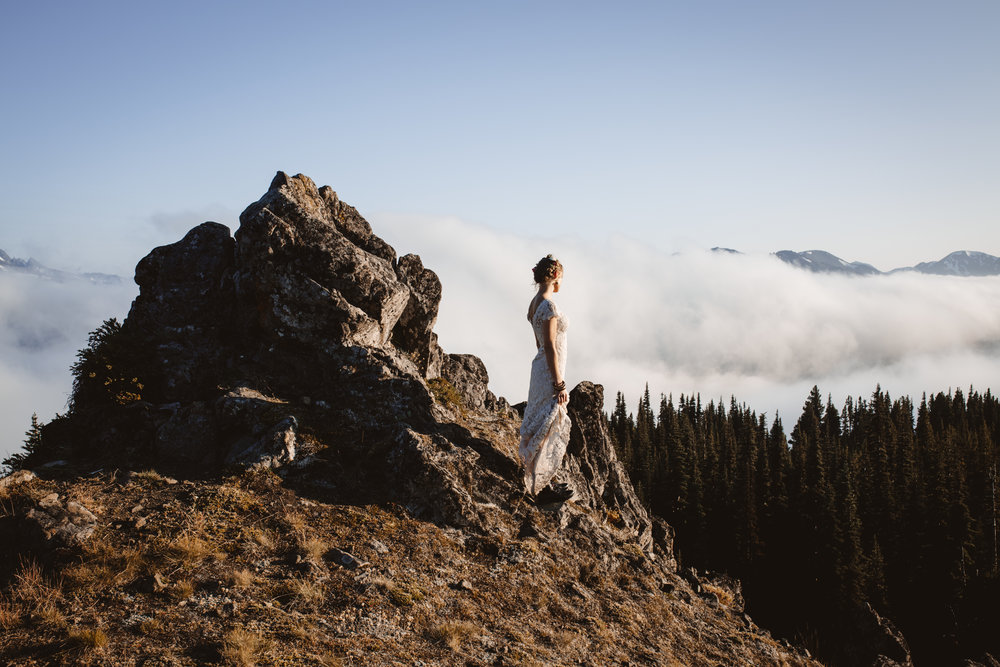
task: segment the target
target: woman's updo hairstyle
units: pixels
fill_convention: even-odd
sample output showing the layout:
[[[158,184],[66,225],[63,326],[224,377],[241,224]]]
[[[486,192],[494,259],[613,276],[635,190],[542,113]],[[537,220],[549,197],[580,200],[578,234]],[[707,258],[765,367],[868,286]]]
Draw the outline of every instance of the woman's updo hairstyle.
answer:
[[[562,272],[563,268],[562,264],[550,254],[538,261],[533,269],[534,283],[541,284],[554,279],[558,274]]]

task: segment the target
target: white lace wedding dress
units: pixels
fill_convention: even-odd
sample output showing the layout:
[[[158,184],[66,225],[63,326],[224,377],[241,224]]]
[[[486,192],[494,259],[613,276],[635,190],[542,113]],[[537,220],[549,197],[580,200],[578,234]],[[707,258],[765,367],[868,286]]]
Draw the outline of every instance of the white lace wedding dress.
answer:
[[[534,312],[531,322],[537,340],[542,344],[532,362],[529,392],[521,427],[519,453],[525,468],[525,483],[529,493],[536,494],[550,482],[559,468],[570,438],[571,423],[565,405],[558,404],[557,395],[553,388],[554,380],[546,359],[543,333],[549,319],[554,317],[558,319],[555,345],[560,375],[565,378],[568,322],[554,302],[543,298]]]

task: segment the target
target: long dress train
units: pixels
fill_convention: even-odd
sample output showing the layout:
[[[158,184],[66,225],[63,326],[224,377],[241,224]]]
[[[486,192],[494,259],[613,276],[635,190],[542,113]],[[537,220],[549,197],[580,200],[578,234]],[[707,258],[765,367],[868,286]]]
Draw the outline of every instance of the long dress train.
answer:
[[[559,468],[569,442],[571,423],[565,405],[560,405],[553,389],[554,380],[545,355],[543,333],[549,319],[558,318],[555,346],[559,371],[564,378],[566,360],[568,323],[554,302],[544,298],[537,307],[531,320],[536,338],[541,344],[532,363],[528,398],[521,427],[519,453],[525,469],[525,484],[530,494],[536,494],[550,482]]]

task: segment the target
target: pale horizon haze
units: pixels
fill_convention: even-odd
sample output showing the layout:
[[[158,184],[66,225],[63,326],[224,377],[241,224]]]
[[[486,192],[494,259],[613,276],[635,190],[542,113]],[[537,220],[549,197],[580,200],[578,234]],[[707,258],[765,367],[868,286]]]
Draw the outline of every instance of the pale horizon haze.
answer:
[[[237,229],[239,212],[262,195],[276,170],[306,174],[356,207],[400,254],[415,252],[443,278],[445,294],[437,330],[447,351],[480,354],[488,364],[495,392],[515,395],[532,351],[521,311],[531,293],[528,269],[538,257],[552,251],[568,264],[564,306],[572,317],[569,379],[590,379],[625,392],[632,410],[646,380],[653,394],[701,392],[705,399],[734,396],[760,412],[789,414],[815,383],[835,397],[869,395],[878,381],[897,394],[989,386],[1000,371],[1000,280],[888,276],[866,283],[793,271],[768,255],[774,251],[820,249],[888,271],[969,249],[1000,255],[1000,6],[990,1],[716,2],[430,2],[6,3],[0,33],[0,250],[59,269],[119,274],[128,282],[140,257],[209,219]],[[19,444],[33,409],[46,419],[65,404],[72,354],[104,318],[124,315],[137,288],[50,290],[34,283],[10,282],[0,288],[0,401],[3,405],[0,455]],[[19,344],[25,332],[49,332],[46,346],[27,353]],[[724,259],[705,251],[717,245],[747,253]]]

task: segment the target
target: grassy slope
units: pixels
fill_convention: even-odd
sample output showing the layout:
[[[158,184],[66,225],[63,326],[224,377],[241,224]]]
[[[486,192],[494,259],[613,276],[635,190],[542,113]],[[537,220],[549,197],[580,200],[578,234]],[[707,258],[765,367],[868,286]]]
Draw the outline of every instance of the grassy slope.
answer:
[[[183,665],[602,665],[625,664],[690,665],[808,665],[817,663],[777,642],[743,617],[739,594],[718,581],[699,594],[678,576],[664,577],[627,535],[615,532],[614,517],[569,503],[559,512],[540,511],[521,499],[490,511],[504,518],[496,535],[477,535],[415,519],[401,506],[334,504],[294,489],[273,472],[259,468],[216,479],[178,481],[155,472],[82,474],[65,471],[0,490],[0,515],[14,515],[51,492],[83,504],[99,517],[97,533],[80,548],[56,553],[23,554],[0,571],[0,658],[12,664]],[[356,569],[339,564],[337,548],[363,562]],[[483,435],[509,448],[499,428]],[[517,537],[526,520],[538,536]]]

